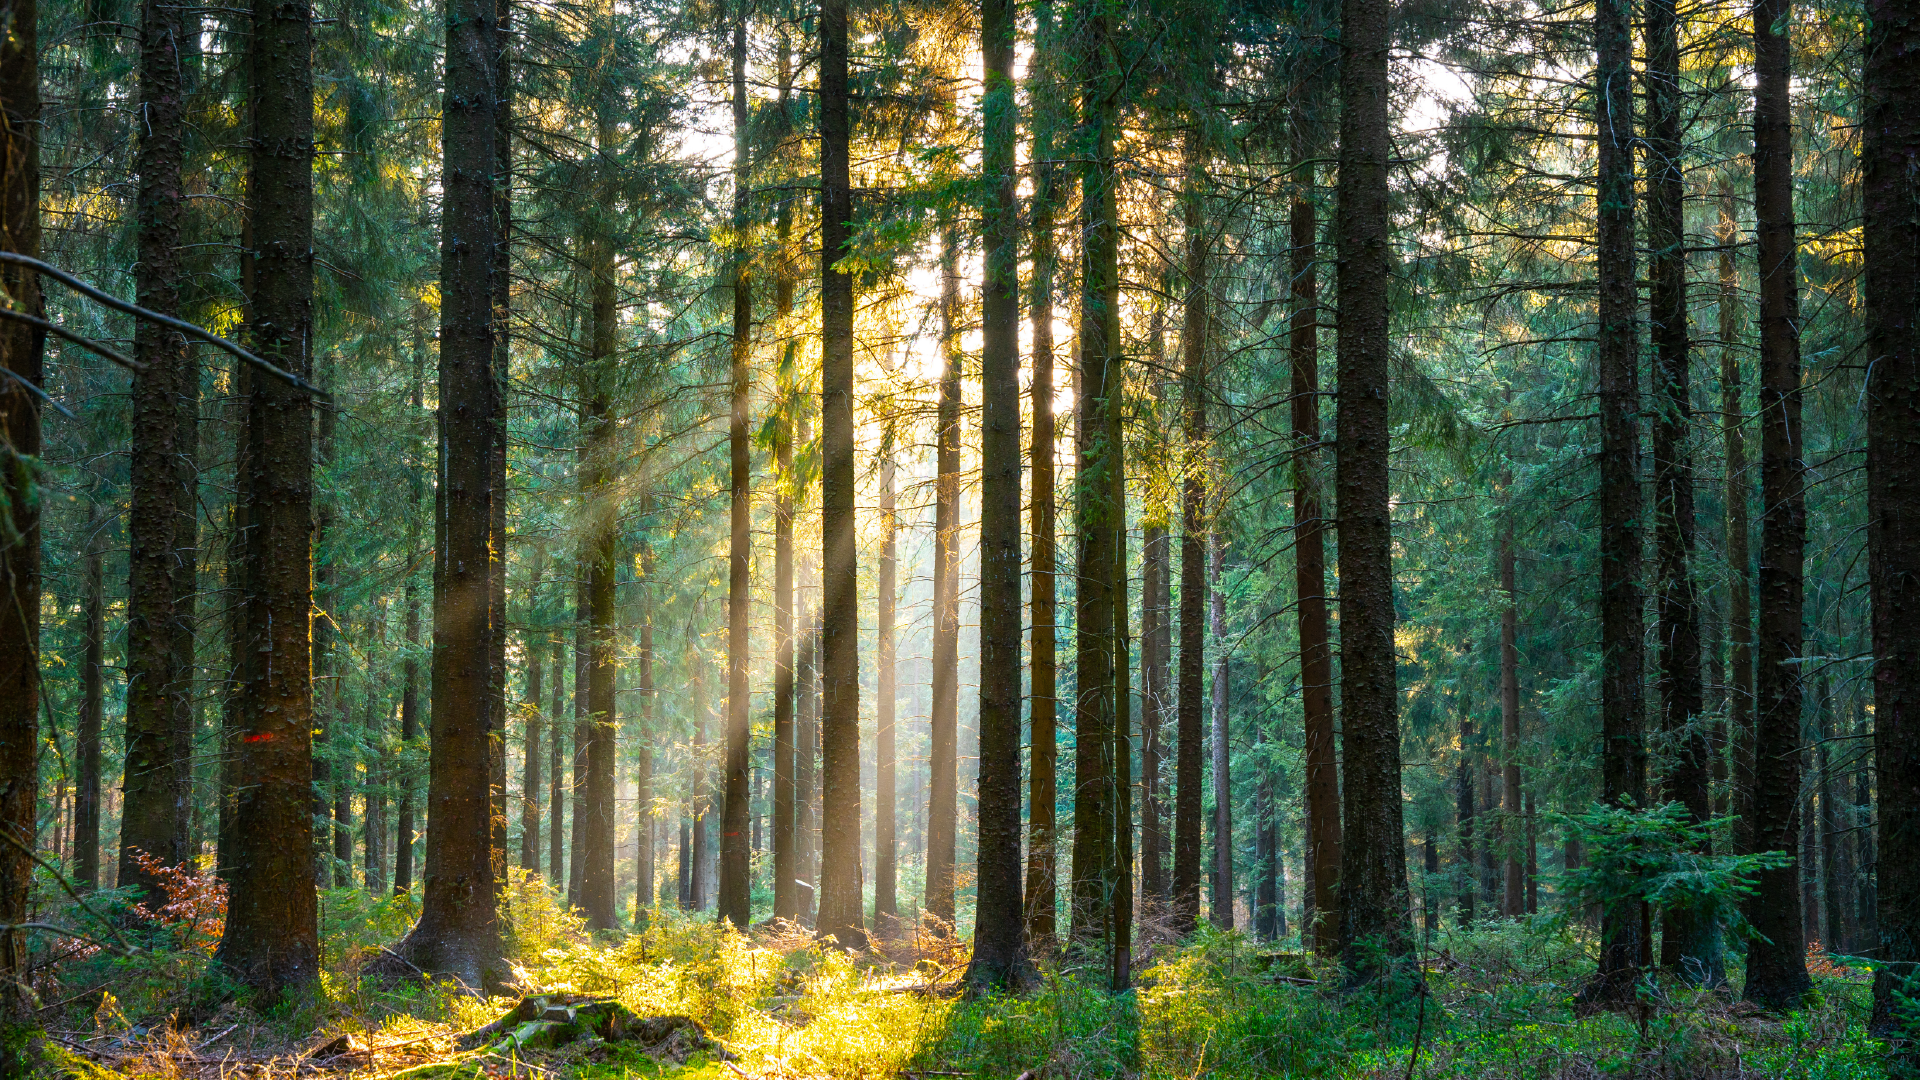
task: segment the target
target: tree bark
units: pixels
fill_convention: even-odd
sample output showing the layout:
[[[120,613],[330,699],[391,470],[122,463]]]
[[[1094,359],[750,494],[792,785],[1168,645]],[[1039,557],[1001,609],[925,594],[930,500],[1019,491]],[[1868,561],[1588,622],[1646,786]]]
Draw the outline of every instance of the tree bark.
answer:
[[[1170,698],[1171,653],[1169,632],[1171,539],[1165,524],[1151,523],[1142,525],[1141,679],[1141,890],[1143,900],[1164,906],[1172,898],[1166,859],[1169,847],[1164,809],[1164,731]],[[1161,346],[1160,312],[1154,313],[1155,370],[1164,365],[1164,350]]]
[[[1341,118],[1337,220],[1338,282],[1338,372],[1336,497],[1339,515],[1343,801],[1343,835],[1340,886],[1340,943],[1349,971],[1358,979],[1378,973],[1377,958],[1398,958],[1411,949],[1403,839],[1392,588],[1388,402],[1389,386],[1389,298],[1392,274],[1388,174],[1392,145],[1388,116],[1390,19],[1386,0],[1349,0],[1341,12]]]
[[[1178,672],[1172,922],[1176,933],[1190,934],[1199,915],[1204,813],[1204,695],[1207,587],[1206,445],[1208,437],[1207,396],[1209,333],[1209,242],[1205,212],[1205,155],[1197,128],[1187,136],[1183,221],[1186,245],[1182,336],[1183,460],[1180,619],[1180,652]]]
[[[818,932],[849,949],[862,940],[863,918],[860,882],[860,755],[854,391],[854,300],[852,275],[836,268],[851,239],[853,212],[850,173],[851,123],[848,65],[848,0],[823,0],[820,11],[820,68],[822,224],[822,548],[823,563],[822,682],[822,840]]]
[[[1643,686],[1643,600],[1639,579],[1642,558],[1638,373],[1630,10],[1625,0],[1600,0],[1595,15],[1597,58],[1596,124],[1599,131],[1597,198],[1598,234],[1598,342],[1596,359],[1601,431],[1599,482],[1602,687],[1602,783],[1604,800],[1617,806],[1646,804]],[[1583,991],[1585,1000],[1610,1006],[1630,1000],[1638,969],[1648,960],[1641,904],[1615,904],[1602,912],[1600,964],[1594,982]]]
[[[446,11],[446,65],[442,126],[444,156],[439,368],[440,492],[443,541],[435,548],[427,854],[422,915],[397,951],[422,970],[452,976],[476,990],[495,984],[505,975],[497,916],[498,884],[492,857],[491,638],[493,520],[495,423],[493,269],[498,233],[493,189],[497,163],[495,6],[492,0],[452,0]]]
[[[1471,709],[1463,701],[1460,709],[1459,752],[1456,768],[1456,820],[1461,850],[1460,886],[1457,898],[1459,926],[1470,926],[1476,918],[1476,899],[1480,890],[1475,869],[1477,865],[1477,823],[1473,740],[1474,732]]]
[[[1114,154],[1118,68],[1110,8],[1104,3],[1089,4],[1079,26],[1081,198],[1082,272],[1075,510],[1077,535],[1076,644],[1077,678],[1073,866],[1070,938],[1079,945],[1110,944],[1120,871],[1116,864],[1117,770],[1113,756],[1120,705],[1114,699],[1118,653],[1115,585],[1117,554],[1125,517],[1116,501],[1123,366],[1119,359],[1117,179]]]
[[[1867,331],[1867,475],[1869,576],[1872,610],[1875,780],[1878,796],[1877,850],[1865,861],[1875,868],[1876,958],[1872,1029],[1883,1035],[1904,1035],[1896,993],[1912,994],[1920,955],[1920,495],[1920,337],[1913,298],[1920,289],[1920,219],[1914,215],[1920,187],[1920,28],[1904,3],[1870,0],[1864,74],[1862,179]]]
[[[603,226],[595,223],[586,246],[591,277],[591,337],[587,377],[590,385],[582,423],[585,428],[583,482],[585,529],[580,561],[585,568],[586,701],[581,715],[584,747],[576,746],[576,761],[584,748],[585,779],[577,796],[575,854],[578,882],[575,901],[592,929],[615,929],[618,924],[614,870],[617,811],[616,612],[618,497],[615,492],[617,435],[609,388],[614,376],[617,317],[612,243]],[[617,134],[604,122],[598,138],[602,154],[611,153]]]
[[[89,888],[100,887],[101,743],[104,714],[105,601],[103,564],[105,523],[96,501],[89,501],[83,574],[82,620],[86,631],[82,666],[82,702],[76,728],[75,747],[77,761],[73,835],[73,874],[76,882]]]
[[[1724,556],[1727,568],[1729,677],[1727,717],[1735,848],[1745,853],[1752,850],[1747,828],[1752,816],[1749,807],[1753,785],[1753,638],[1748,503],[1751,482],[1747,474],[1740,358],[1734,342],[1738,331],[1738,287],[1734,248],[1738,238],[1732,185],[1723,179],[1718,201],[1718,290],[1722,426],[1726,475],[1724,497],[1726,506]]]
[[[1293,154],[1297,169],[1304,170],[1291,203],[1289,266],[1292,285],[1290,340],[1292,437],[1296,447],[1294,462],[1295,577],[1305,746],[1305,804],[1308,866],[1303,891],[1309,894],[1315,918],[1310,922],[1313,949],[1325,958],[1339,949],[1338,887],[1341,857],[1340,800],[1332,692],[1333,678],[1324,545],[1327,526],[1321,503],[1323,479],[1319,401],[1319,302],[1317,288],[1317,204],[1313,201],[1315,144],[1310,119],[1302,108],[1293,114]]]
[[[950,924],[955,920],[955,854],[957,835],[957,781],[959,594],[959,516],[962,354],[960,337],[959,232],[950,219],[943,223],[941,241],[940,345],[943,363],[937,410],[933,614],[929,768],[930,772],[928,842],[925,875],[925,909],[934,917]]]
[[[0,499],[11,519],[0,545],[0,793],[0,825],[15,842],[0,846],[0,922],[11,925],[28,919],[38,791],[37,760],[40,703],[39,618],[41,599],[40,501],[32,496],[32,480],[24,461],[41,453],[40,405],[20,383],[43,384],[44,333],[17,321],[0,328],[0,365],[19,377],[0,390]],[[0,114],[0,249],[38,258],[41,236],[38,210],[40,102],[36,0],[17,0],[0,18]],[[26,936],[10,931],[0,936],[0,1014],[23,1019],[37,1004],[26,990]],[[0,280],[15,309],[43,316],[44,308],[36,276],[22,267],[0,269]]]
[[[190,384],[197,380],[183,334],[147,320],[135,323],[135,358],[149,366],[133,379],[128,520],[129,560],[125,763],[117,883],[141,888],[141,900],[156,909],[167,900],[157,878],[143,870],[135,857],[143,853],[169,868],[187,860],[191,813],[191,623],[181,617],[191,597],[191,580],[179,568],[194,561],[191,497],[178,489],[192,485],[193,425],[185,414]],[[186,128],[181,9],[173,0],[143,0],[141,11],[137,225],[136,302],[147,309],[178,316],[183,272],[180,247],[185,195],[182,182]]]
[[[520,867],[534,874],[540,873],[540,844],[542,769],[542,747],[544,672],[541,644],[544,633],[529,634],[523,646],[528,663],[524,698],[522,706],[525,726],[523,764]],[[537,603],[545,559],[545,546],[536,546],[527,607],[530,621]]]
[[[235,979],[269,999],[309,985],[318,977],[317,907],[312,854],[311,662],[312,398],[278,379],[252,379],[248,413],[248,528],[244,597],[247,640],[256,657],[241,689],[236,769],[237,787],[228,910],[214,961]],[[256,353],[303,378],[311,372],[313,114],[310,10],[302,0],[283,3],[255,0],[250,51],[251,147],[247,196],[253,211],[253,279],[248,328]]]
[[[637,663],[636,691],[641,699],[639,745],[636,756],[637,855],[636,862],[636,927],[648,926],[657,898],[654,836],[657,816],[654,806],[654,768],[653,740],[658,736],[654,725],[657,715],[653,665],[654,644],[651,602],[649,597],[647,609],[642,616]],[[651,578],[651,556],[643,547],[642,564],[643,579]]]
[[[1791,62],[1787,32],[1792,0],[1760,0],[1754,7],[1755,91],[1754,182],[1760,285],[1760,384],[1762,527],[1759,591],[1754,787],[1751,832],[1755,850],[1793,852],[1800,825],[1804,555],[1806,524],[1801,397],[1797,248],[1792,189]],[[1747,915],[1758,934],[1749,945],[1745,1000],[1778,1009],[1798,1001],[1810,990],[1802,932],[1797,863],[1761,872]]]
[[[415,801],[418,780],[412,763],[419,735],[419,676],[417,656],[420,643],[421,617],[416,568],[422,553],[420,507],[425,487],[425,464],[410,456],[407,532],[408,570],[403,587],[405,655],[402,661],[401,724],[395,817],[395,850],[393,888],[396,895],[405,895],[411,892],[414,876]],[[423,409],[424,347],[417,328],[410,395],[411,416],[419,417]]]
[[[1014,0],[981,0],[981,43],[985,84],[982,171],[989,188],[981,231],[985,256],[982,288],[980,594],[980,660],[978,806],[975,939],[967,981],[974,987],[1019,987],[1029,980],[1022,911],[1021,808],[1021,471],[1019,367],[1019,235],[1015,155],[1018,108],[1012,74],[1017,16]]]
[[[813,922],[818,890],[816,787],[819,736],[818,713],[819,706],[817,658],[821,627],[811,613],[806,613],[808,629],[802,641],[796,662],[796,708],[794,760],[795,846],[797,918],[810,926]]]
[[[728,593],[728,691],[721,846],[720,916],[745,931],[751,919],[749,788],[750,743],[749,642],[752,539],[751,529],[750,364],[752,337],[752,287],[745,247],[734,253],[731,270],[733,306],[729,440],[730,530]],[[732,74],[732,116],[734,124],[733,218],[737,236],[746,236],[751,165],[747,89],[746,2],[742,0],[733,20],[731,50]]]
[[[874,922],[876,930],[884,930],[898,914],[897,815],[897,646],[896,637],[898,549],[897,544],[896,469],[893,454],[894,441],[891,432],[884,438],[880,468],[879,516],[882,535],[876,578],[878,601],[876,632],[876,748]]]
[[[1511,919],[1525,914],[1525,869],[1518,842],[1522,817],[1520,696],[1519,691],[1517,632],[1518,622],[1514,530],[1510,503],[1503,518],[1499,555],[1500,587],[1505,602],[1501,617],[1501,695],[1503,758],[1502,792],[1507,822],[1504,885],[1504,914]],[[1509,474],[1503,487],[1511,489],[1512,479]]]
[[[1030,152],[1034,190],[1030,206],[1032,238],[1029,313],[1032,352],[1031,405],[1033,428],[1030,445],[1030,552],[1029,769],[1027,860],[1024,900],[1028,946],[1033,955],[1052,952],[1057,934],[1057,744],[1056,509],[1054,503],[1054,374],[1053,306],[1056,182],[1051,113],[1041,109],[1041,97],[1051,85],[1038,51],[1029,73],[1030,93],[1036,103]],[[1052,42],[1053,16],[1050,0],[1040,0],[1036,9],[1035,41]]]
[[[563,782],[565,764],[569,759],[565,753],[565,734],[567,725],[562,723],[565,703],[565,646],[563,636],[555,634],[551,639],[551,669],[553,677],[552,703],[550,713],[552,724],[549,743],[548,873],[550,886],[557,890],[567,880],[566,865],[565,820],[569,786]]]
[[[1210,635],[1220,651],[1214,662],[1211,683],[1211,749],[1214,792],[1214,850],[1212,922],[1221,929],[1232,930],[1235,924],[1231,754],[1228,701],[1229,659],[1224,650],[1224,593],[1219,589],[1224,557],[1224,541],[1216,533],[1211,537],[1210,594]]]

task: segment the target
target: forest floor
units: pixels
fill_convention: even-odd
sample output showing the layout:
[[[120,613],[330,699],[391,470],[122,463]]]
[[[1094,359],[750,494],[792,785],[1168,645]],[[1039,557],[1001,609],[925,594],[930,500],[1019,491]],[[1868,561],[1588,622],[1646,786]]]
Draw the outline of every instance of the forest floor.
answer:
[[[324,893],[322,928],[326,972],[318,994],[260,1014],[223,999],[206,968],[214,931],[204,920],[175,923],[171,948],[93,951],[44,968],[42,1075],[70,1080],[159,1077],[205,1080],[475,1080],[510,1077],[537,1080],[717,1080],[1154,1077],[1258,1077],[1596,1080],[1600,1078],[1839,1080],[1890,1076],[1882,1045],[1866,1036],[1867,974],[1818,960],[1815,994],[1802,1010],[1767,1016],[1720,995],[1666,985],[1650,988],[1632,1012],[1576,1017],[1569,1002],[1593,960],[1584,931],[1543,918],[1493,923],[1469,933],[1442,934],[1423,955],[1429,994],[1342,991],[1328,969],[1233,934],[1204,930],[1192,944],[1148,946],[1132,993],[1110,995],[1101,972],[1049,967],[1036,993],[968,1002],[957,993],[965,947],[925,938],[849,956],[796,935],[735,935],[702,918],[664,912],[649,931],[597,942],[539,886],[520,880],[509,895],[510,942],[519,992],[610,996],[638,1017],[691,1016],[715,1041],[677,1037],[657,1046],[591,1039],[540,1050],[460,1039],[514,1009],[521,995],[478,998],[437,986],[384,984],[354,976],[358,965],[404,931],[413,913],[404,901],[374,901],[349,889]]]

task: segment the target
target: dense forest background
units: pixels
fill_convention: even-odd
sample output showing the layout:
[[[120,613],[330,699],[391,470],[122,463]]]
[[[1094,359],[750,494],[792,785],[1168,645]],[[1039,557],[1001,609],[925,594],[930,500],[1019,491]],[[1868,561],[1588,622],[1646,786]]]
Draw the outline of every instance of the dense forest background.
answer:
[[[1031,992],[1063,964],[1122,992],[1155,957],[1228,929],[1359,985],[1419,983],[1476,928],[1533,927],[1591,950],[1566,992],[1585,1009],[1626,1008],[1660,977],[1790,1009],[1832,970],[1873,972],[1873,1030],[1898,1040],[1916,941],[1913,581],[1918,94],[1910,10],[1893,3],[1202,0],[903,0],[462,0],[195,7],[164,0],[15,1],[1,58],[7,262],[5,571],[14,610],[0,624],[5,997],[31,1014],[90,929],[89,892],[154,911],[198,888],[222,897],[210,963],[270,1000],[321,978],[325,912],[375,904],[398,919],[366,976],[444,975],[475,991],[510,983],[517,939],[502,905],[542,888],[604,940],[703,918],[883,952],[887,941],[964,941],[967,986]]]

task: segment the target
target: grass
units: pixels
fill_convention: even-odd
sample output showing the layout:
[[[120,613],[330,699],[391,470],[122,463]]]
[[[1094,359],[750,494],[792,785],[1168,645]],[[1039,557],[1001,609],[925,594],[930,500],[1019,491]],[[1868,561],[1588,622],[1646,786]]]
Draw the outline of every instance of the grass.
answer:
[[[1592,962],[1582,932],[1544,920],[1498,922],[1438,939],[1424,956],[1429,994],[1339,990],[1334,971],[1210,928],[1186,945],[1155,947],[1128,994],[1109,994],[1101,971],[1048,965],[1034,994],[967,1001],[947,992],[965,959],[963,947],[929,939],[850,956],[818,947],[801,935],[735,934],[702,917],[662,911],[645,932],[598,941],[541,886],[520,878],[509,892],[509,943],[520,989],[608,994],[640,1015],[681,1014],[698,1019],[735,1059],[657,1060],[629,1046],[582,1046],[510,1056],[459,1053],[451,1037],[501,1016],[515,997],[473,998],[439,985],[383,985],[354,975],[364,950],[398,936],[414,914],[406,902],[329,892],[323,922],[326,975],[314,995],[261,1014],[241,1007],[207,970],[205,942],[151,940],[154,949],[127,958],[102,951],[66,960],[40,990],[52,1002],[105,981],[109,988],[47,1011],[41,1018],[51,1034],[43,1075],[88,1080],[127,1076],[266,1078],[306,1076],[464,1080],[513,1076],[554,1080],[800,1078],[970,1077],[1317,1078],[1332,1080],[1598,1080],[1602,1078],[1848,1080],[1890,1076],[1883,1047],[1865,1034],[1869,989],[1862,974],[1822,964],[1812,999],[1787,1016],[1765,1016],[1718,994],[1652,984],[1632,1012],[1576,1017],[1569,998]],[[344,1032],[355,1036],[357,1051],[321,1062],[301,1055]]]

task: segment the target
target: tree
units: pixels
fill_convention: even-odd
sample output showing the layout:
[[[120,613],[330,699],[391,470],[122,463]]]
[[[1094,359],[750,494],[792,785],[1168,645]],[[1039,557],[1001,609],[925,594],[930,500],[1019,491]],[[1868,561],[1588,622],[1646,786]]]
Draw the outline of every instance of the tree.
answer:
[[[1755,95],[1754,130],[1754,192],[1760,283],[1760,384],[1762,543],[1758,589],[1758,651],[1751,834],[1754,852],[1785,851],[1791,857],[1786,865],[1761,871],[1748,916],[1758,934],[1749,945],[1745,1000],[1777,1009],[1798,1001],[1812,988],[1805,964],[1798,863],[1792,859],[1801,825],[1801,759],[1803,615],[1806,516],[1799,339],[1799,273],[1794,213],[1791,108],[1790,0],[1762,0],[1754,6]]]
[[[849,949],[859,940],[863,925],[859,870],[860,854],[859,677],[854,445],[853,284],[851,275],[836,265],[847,251],[853,217],[849,160],[852,134],[848,77],[848,10],[846,0],[823,0],[820,11],[820,67],[822,226],[822,506],[823,612],[821,642],[822,702],[821,717],[822,829],[820,891],[816,931]]]
[[[1186,138],[1187,176],[1182,208],[1186,247],[1184,312],[1181,338],[1183,423],[1186,457],[1183,466],[1180,615],[1180,654],[1178,672],[1173,880],[1174,924],[1178,932],[1191,933],[1199,913],[1203,825],[1204,686],[1207,597],[1207,515],[1203,449],[1207,440],[1207,387],[1209,239],[1204,211],[1205,158],[1202,133],[1196,126]]]
[[[788,338],[778,372],[773,441],[775,479],[774,522],[775,529],[774,610],[773,837],[774,917],[798,922],[802,906],[797,894],[798,839],[796,826],[794,616],[796,604],[793,534],[797,482],[793,459],[794,427],[798,404],[793,384],[797,341]],[[792,316],[795,283],[790,249],[793,212],[789,200],[780,201],[776,217],[775,300],[776,323],[786,331]],[[782,139],[790,134],[790,94],[793,75],[790,43],[783,29],[779,44],[777,118]]]
[[[248,503],[243,595],[246,640],[251,656],[240,691],[233,857],[229,861],[229,906],[214,962],[268,1000],[313,983],[319,973],[317,910],[312,853],[311,664],[312,398],[306,390],[278,379],[254,378],[247,405],[247,469],[242,497]],[[248,191],[253,246],[248,328],[255,353],[301,378],[311,373],[313,85],[310,12],[305,3],[256,1],[249,52],[251,133]]]
[[[982,312],[981,587],[977,888],[975,940],[967,980],[975,988],[1019,986],[1028,980],[1022,905],[1020,753],[1021,749],[1020,502],[1021,490],[1018,231],[1015,154],[1018,111],[1013,78],[1016,13],[1014,0],[981,0],[981,39],[986,93],[982,169],[988,188],[982,232],[986,263],[981,293]]]
[[[494,362],[492,273],[497,224],[493,190],[497,139],[493,0],[457,0],[446,8],[446,65],[442,124],[443,186],[440,298],[439,411],[441,542],[435,547],[429,775],[429,834],[421,917],[395,951],[420,969],[448,975],[477,990],[493,985],[504,976],[497,914],[498,884],[492,862],[490,717],[487,700],[490,654],[492,499],[503,496],[492,488]]]
[[[1412,947],[1406,900],[1397,707],[1389,463],[1389,297],[1392,274],[1388,174],[1392,145],[1388,116],[1390,34],[1388,5],[1381,0],[1348,0],[1341,13],[1341,118],[1336,236],[1338,266],[1337,363],[1338,376],[1336,497],[1339,516],[1343,820],[1340,892],[1341,946],[1348,969],[1359,979],[1379,974],[1377,957],[1399,957]]]
[[[1318,232],[1312,119],[1304,107],[1295,109],[1291,122],[1292,154],[1299,174],[1289,208],[1289,266],[1292,307],[1289,340],[1292,439],[1294,443],[1294,558],[1305,753],[1305,808],[1307,823],[1307,879],[1303,886],[1311,898],[1313,948],[1324,957],[1334,955],[1339,941],[1338,888],[1341,858],[1340,798],[1332,695],[1333,677],[1326,585],[1324,540],[1327,526],[1321,507],[1322,479],[1319,410],[1319,365]]]
[[[5,454],[0,492],[7,514],[0,535],[0,692],[0,826],[7,842],[0,846],[0,921],[12,926],[28,919],[38,792],[39,709],[41,705],[39,617],[42,583],[40,502],[32,496],[33,474],[26,465],[41,453],[40,404],[26,388],[42,384],[44,333],[24,322],[10,321],[0,328],[0,365],[15,376],[0,392],[0,452]],[[39,175],[40,92],[36,2],[20,0],[5,13],[0,40],[0,110],[6,122],[0,129],[0,250],[36,258],[40,255]],[[19,1019],[35,1006],[26,989],[26,937],[12,930],[0,936],[0,1014]],[[44,310],[37,277],[22,266],[0,267],[0,282],[17,310],[36,314]]]
[[[885,920],[898,917],[897,830],[896,826],[897,790],[897,645],[896,634],[898,549],[896,467],[893,457],[894,434],[889,430],[883,437],[878,510],[881,521],[882,538],[876,575],[877,603],[876,638],[876,742],[874,917],[876,929],[886,928]]]
[[[1602,696],[1602,781],[1605,801],[1616,806],[1643,805],[1646,796],[1642,698],[1643,600],[1638,578],[1641,560],[1637,346],[1634,233],[1630,15],[1623,0],[1602,0],[1595,8],[1596,71],[1595,122],[1599,131],[1597,196],[1598,341],[1596,355],[1601,435],[1599,500]],[[1600,966],[1595,981],[1584,991],[1587,1000],[1605,1004],[1628,1000],[1640,965],[1647,960],[1640,911],[1616,904],[1603,912]]]
[[[1920,346],[1914,298],[1920,286],[1920,224],[1912,215],[1920,157],[1920,28],[1902,5],[1876,0],[1867,6],[1869,25],[1865,52],[1862,172],[1868,379],[1867,396],[1868,537],[1874,662],[1874,749],[1879,802],[1877,900],[1880,960],[1875,972],[1873,1028],[1887,1034],[1903,1028],[1895,992],[1912,993],[1912,965],[1920,959],[1920,773],[1920,498],[1920,459],[1912,450],[1920,440]]]
[[[751,546],[750,363],[752,336],[752,293],[745,249],[736,254],[732,268],[733,316],[729,442],[730,532],[728,603],[728,693],[721,856],[720,916],[744,931],[750,922],[751,890],[749,879],[749,689],[748,684]],[[746,231],[751,166],[747,91],[746,0],[742,0],[732,25],[732,110],[735,133],[733,218],[736,230],[743,238]]]
[[[139,886],[145,902],[165,901],[158,880],[141,869],[139,854],[173,867],[187,859],[192,780],[192,571],[196,559],[193,424],[187,402],[197,402],[197,378],[183,334],[158,322],[139,320],[135,332],[135,355],[147,368],[136,375],[131,426],[126,744],[118,882]],[[178,314],[183,269],[179,251],[185,198],[181,175],[186,137],[181,7],[166,0],[143,0],[141,13],[138,235],[139,258],[135,269],[136,303],[166,316]]]
[[[1234,927],[1233,897],[1234,893],[1231,756],[1228,702],[1229,678],[1229,659],[1223,647],[1214,662],[1210,687],[1211,705],[1210,745],[1214,793],[1214,832],[1211,919],[1216,926],[1229,930]],[[1209,580],[1209,632],[1216,643],[1224,643],[1225,598],[1220,589],[1220,579],[1224,561],[1224,542],[1217,532],[1211,536]]]
[[[962,354],[959,303],[959,232],[949,216],[941,230],[940,348],[943,362],[937,410],[933,596],[932,690],[929,761],[929,795],[925,903],[928,913],[949,925],[955,921],[955,852],[957,843],[959,598],[959,526]]]

